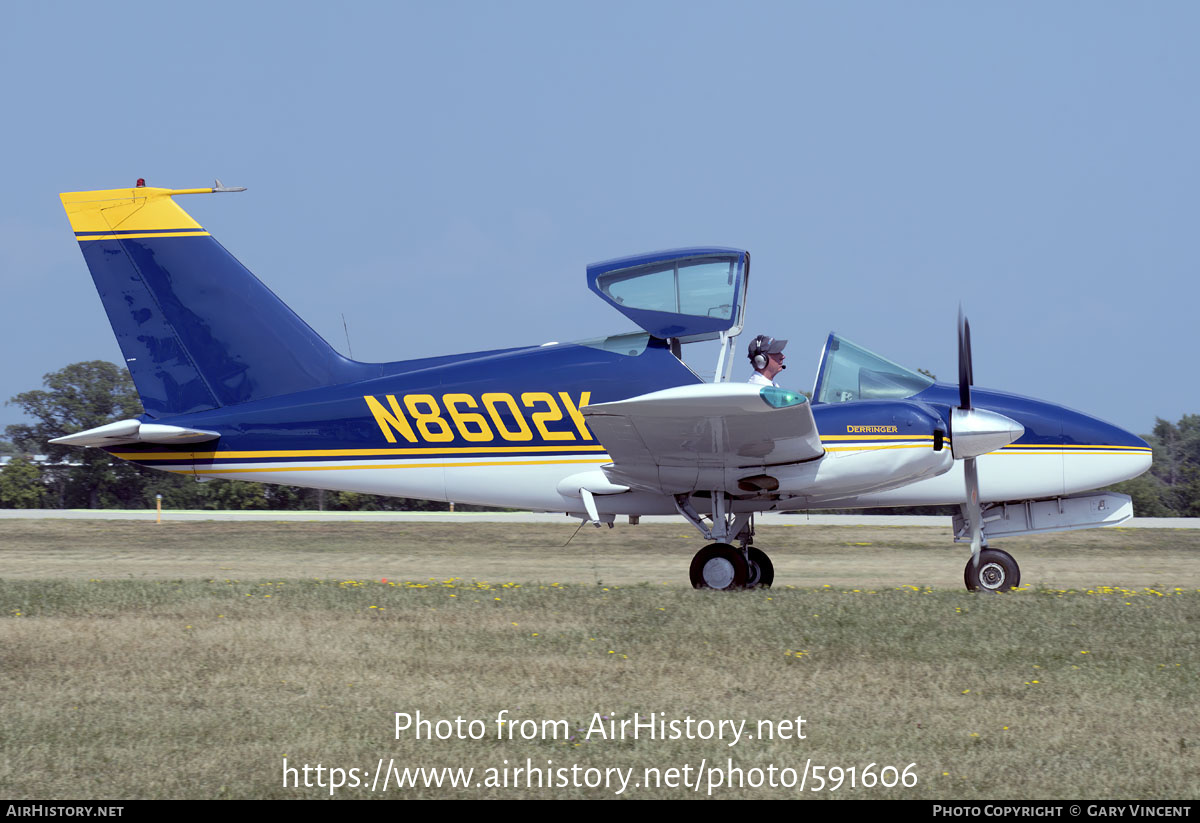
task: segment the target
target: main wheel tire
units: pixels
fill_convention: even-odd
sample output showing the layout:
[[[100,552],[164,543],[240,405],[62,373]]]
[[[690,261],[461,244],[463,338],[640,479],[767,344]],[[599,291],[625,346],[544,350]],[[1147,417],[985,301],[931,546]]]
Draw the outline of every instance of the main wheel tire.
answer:
[[[774,576],[773,564],[768,555],[758,548],[752,546],[747,549],[751,566],[751,572],[746,586],[753,588],[770,588],[773,582]]]
[[[1006,552],[994,549],[983,549],[980,553],[978,566],[974,563],[974,559],[969,559],[964,571],[964,582],[968,590],[997,593],[1014,589],[1020,585],[1020,569],[1015,559]]]
[[[745,588],[749,575],[749,567],[741,551],[730,545],[721,543],[714,543],[700,550],[693,558],[690,568],[690,577],[693,587],[697,589],[712,589],[726,591]]]

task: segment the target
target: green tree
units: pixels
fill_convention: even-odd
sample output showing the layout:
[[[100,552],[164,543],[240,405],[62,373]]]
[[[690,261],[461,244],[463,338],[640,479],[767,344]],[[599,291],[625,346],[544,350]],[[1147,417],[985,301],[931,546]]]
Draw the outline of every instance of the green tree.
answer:
[[[89,361],[70,365],[44,377],[44,389],[24,392],[11,399],[34,423],[7,426],[6,434],[21,451],[47,454],[52,462],[60,464],[51,470],[50,485],[59,507],[98,507],[141,504],[144,476],[136,467],[114,459],[101,449],[57,446],[48,443],[51,439],[75,433],[121,419],[133,418],[142,413],[142,408],[127,369],[105,361]]]
[[[0,508],[37,508],[41,506],[46,491],[40,468],[26,457],[18,456],[12,458],[0,471]]]
[[[1193,517],[1200,516],[1200,415],[1185,415],[1174,425],[1161,419],[1157,420],[1154,432],[1155,440],[1155,462],[1158,476],[1171,486],[1173,506],[1179,516]]]
[[[1200,517],[1200,415],[1184,415],[1176,424],[1158,417],[1152,433],[1141,435],[1153,448],[1153,463],[1149,471],[1141,476],[1112,486],[1112,490],[1130,495],[1133,500],[1135,513],[1139,516],[1158,517]]]
[[[262,510],[272,508],[265,493],[263,484],[223,479],[214,479],[201,484],[205,509],[220,510]]]
[[[1138,477],[1108,487],[1112,491],[1129,495],[1132,499],[1135,517],[1169,517],[1180,516],[1172,506],[1174,492],[1150,471]]]

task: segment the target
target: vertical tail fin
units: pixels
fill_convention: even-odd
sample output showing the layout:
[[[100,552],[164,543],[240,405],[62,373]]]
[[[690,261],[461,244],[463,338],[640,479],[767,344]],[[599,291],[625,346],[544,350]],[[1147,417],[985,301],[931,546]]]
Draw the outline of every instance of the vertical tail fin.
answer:
[[[172,200],[172,195],[210,192],[214,189],[175,190],[139,187],[128,189],[65,193],[60,196],[146,411],[152,417],[175,416],[353,380],[363,365],[341,356]]]

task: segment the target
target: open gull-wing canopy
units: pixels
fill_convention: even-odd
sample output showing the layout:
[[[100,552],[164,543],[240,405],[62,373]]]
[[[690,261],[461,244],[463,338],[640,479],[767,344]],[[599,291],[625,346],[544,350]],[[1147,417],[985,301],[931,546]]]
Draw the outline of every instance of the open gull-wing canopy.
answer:
[[[591,264],[587,270],[589,288],[653,336],[664,339],[673,338],[683,343],[736,336],[742,328],[749,264],[749,253],[743,250],[719,247],[695,247],[648,253]]]

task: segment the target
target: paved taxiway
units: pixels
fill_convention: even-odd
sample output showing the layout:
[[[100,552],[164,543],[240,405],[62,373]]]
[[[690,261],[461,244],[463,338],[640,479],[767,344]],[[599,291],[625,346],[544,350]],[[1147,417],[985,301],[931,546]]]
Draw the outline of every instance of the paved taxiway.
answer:
[[[304,522],[311,521],[465,523],[470,522],[515,523],[563,523],[566,515],[559,513],[507,512],[374,512],[364,511],[274,511],[249,510],[233,511],[181,511],[163,510],[162,519],[176,521],[241,521]],[[942,516],[840,515],[766,513],[758,516],[756,522],[761,525],[910,526],[951,527],[951,518]],[[156,516],[155,510],[120,510],[0,509],[0,519],[154,520]],[[1121,526],[1125,528],[1169,528],[1200,529],[1200,518],[1135,518]],[[642,523],[682,523],[680,516],[642,516]],[[627,522],[622,516],[617,522]]]

